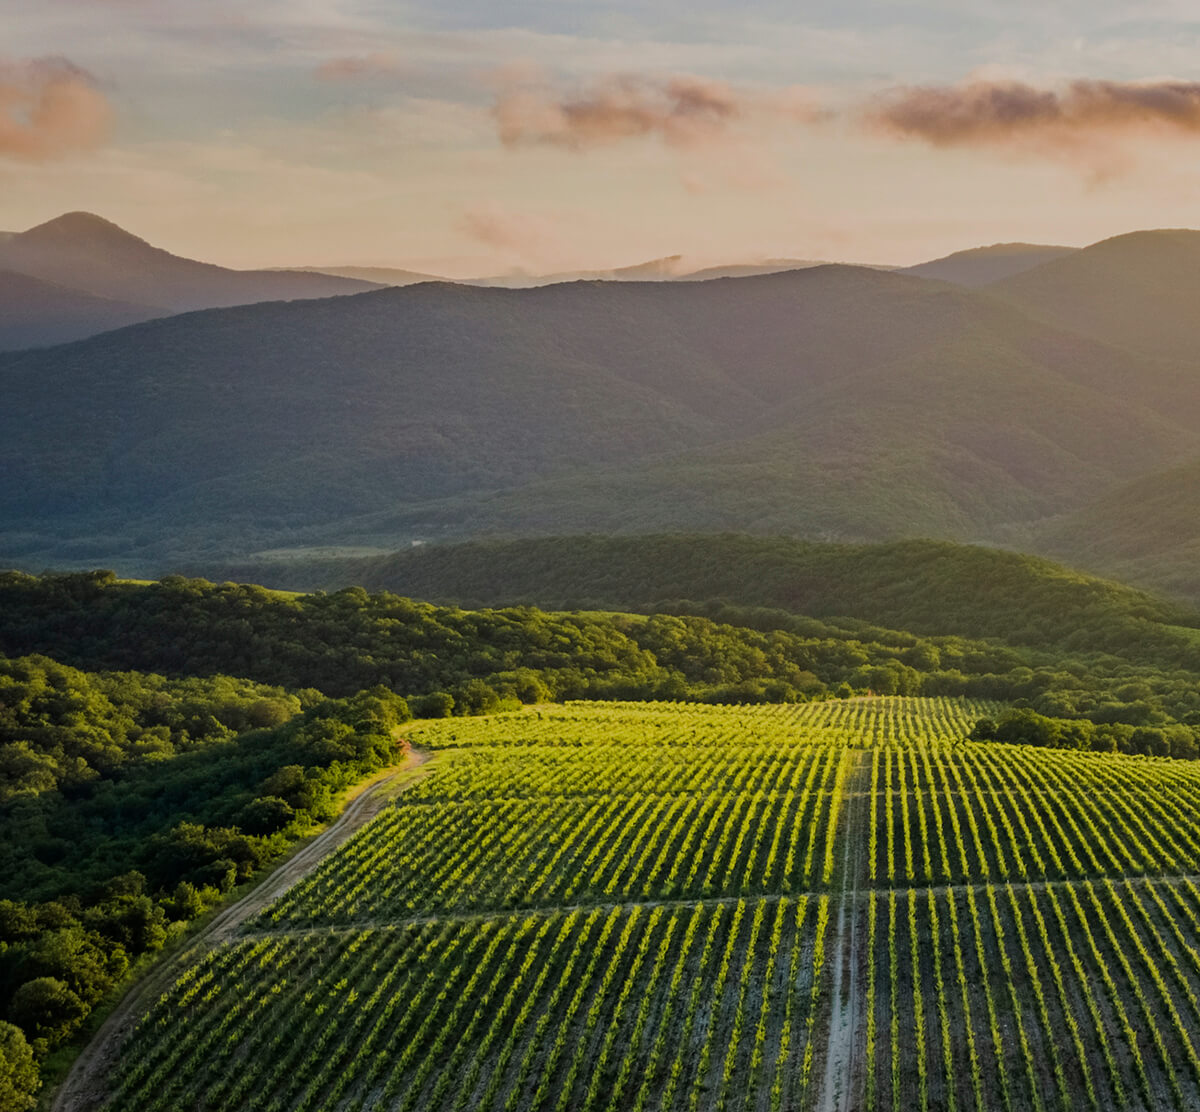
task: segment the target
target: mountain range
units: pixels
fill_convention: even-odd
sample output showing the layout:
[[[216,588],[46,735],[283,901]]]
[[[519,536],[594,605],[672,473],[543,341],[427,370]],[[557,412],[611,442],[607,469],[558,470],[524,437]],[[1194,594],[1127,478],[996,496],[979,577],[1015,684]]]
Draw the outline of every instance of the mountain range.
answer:
[[[394,267],[366,266],[297,267],[239,271],[172,255],[93,213],[68,213],[23,232],[0,232],[0,351],[67,342],[125,325],[180,312],[276,300],[307,299],[357,293],[384,286],[403,286],[446,279],[434,274]],[[572,281],[701,281],[718,277],[743,277],[823,265],[818,261],[784,258],[697,268],[678,254],[618,268],[537,274],[521,272],[455,280],[461,284],[518,289]],[[936,277],[972,285],[981,265],[1007,275],[1042,260],[1045,254],[1067,250],[1021,245],[1022,254],[1002,245],[923,264]],[[922,274],[922,266],[908,271]]]
[[[297,272],[322,274],[358,279],[389,286],[405,286],[427,281],[453,281],[465,285],[519,289],[576,281],[700,281],[720,277],[743,277],[825,265],[822,261],[785,258],[764,260],[759,262],[716,265],[697,268],[678,254],[623,267],[543,273],[516,272],[482,277],[450,279],[408,269],[371,266],[341,266],[292,268]]]
[[[97,295],[14,271],[0,269],[0,350],[13,350],[70,341],[163,315],[163,309]]]
[[[685,281],[579,281],[518,290],[435,282],[299,301],[321,283],[353,280],[282,272],[235,272],[178,259],[91,217],[63,219],[0,242],[0,267],[70,255],[35,247],[64,238],[92,262],[73,273],[109,295],[77,303],[99,318],[174,313],[193,299],[284,290],[291,298],[149,319],[69,345],[0,355],[7,403],[0,415],[0,560],[29,564],[105,561],[161,571],[184,558],[243,556],[261,549],[319,545],[396,548],[417,540],[594,532],[739,531],[854,542],[920,536],[1014,544],[1149,581],[1167,539],[1131,528],[1124,548],[1096,544],[1095,529],[1149,496],[1184,507],[1200,453],[1200,401],[1194,356],[1200,325],[1191,309],[1200,262],[1200,232],[1138,232],[1078,250],[1007,245],[937,262],[960,271],[958,284],[898,271],[828,264],[746,277]],[[32,310],[71,291],[33,286],[14,280]],[[994,282],[975,283],[988,252],[1010,269]],[[164,268],[157,284],[144,278],[138,259]],[[39,282],[65,277],[46,262]]]
[[[260,270],[238,271],[173,255],[97,216],[76,211],[0,240],[0,272],[6,275],[0,287],[0,349],[60,343],[130,323],[186,311],[266,301],[324,297],[361,292],[378,287],[373,283],[333,276]],[[51,287],[30,285],[32,279]]]

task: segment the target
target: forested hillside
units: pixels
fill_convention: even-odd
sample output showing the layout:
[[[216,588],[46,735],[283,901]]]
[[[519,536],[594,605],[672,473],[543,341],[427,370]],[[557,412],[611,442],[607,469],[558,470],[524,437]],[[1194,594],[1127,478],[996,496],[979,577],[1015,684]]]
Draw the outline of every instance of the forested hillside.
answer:
[[[426,709],[464,714],[492,709],[502,701],[577,698],[685,698],[718,701],[791,701],[859,690],[909,690],[966,684],[968,672],[982,691],[1028,680],[1013,650],[952,639],[932,642],[895,630],[809,620],[789,629],[718,623],[704,617],[599,613],[556,614],[528,607],[500,610],[461,610],[353,588],[330,594],[286,595],[256,587],[171,577],[151,584],[121,582],[107,572],[37,578],[16,574],[0,576],[0,651],[13,655],[42,653],[81,668],[157,670],[172,676],[238,675],[292,689],[318,689],[328,696],[344,696],[380,684],[406,695],[438,695]]]
[[[435,283],[329,300],[269,304],[173,317],[63,347],[0,357],[8,404],[0,415],[1,557],[37,568],[57,561],[110,559],[160,570],[175,557],[314,543],[397,545],[415,538],[600,530],[725,529],[854,540],[920,535],[975,539],[1080,507],[1125,480],[1180,462],[1200,447],[1200,400],[1178,390],[1187,370],[1173,361],[1123,351],[1034,319],[988,294],[866,268],[824,266],[782,274],[691,283],[574,283],[533,290],[479,289]]]
[[[0,268],[0,350],[12,350],[63,343],[164,315],[164,310],[96,295]]]
[[[159,950],[197,917],[334,812],[336,794],[402,754],[394,728],[410,716],[405,702],[383,688],[338,701],[223,676],[169,680],[158,674],[77,671],[45,657],[0,658],[0,1015],[17,1026],[40,1059],[71,1036],[141,955]]]
[[[1035,541],[1044,550],[1058,554],[1081,565],[1104,570],[1111,575],[1200,604],[1200,461],[1147,476],[1120,487],[1091,505],[1037,529]]]
[[[663,534],[637,537],[578,536],[414,547],[385,557],[269,561],[213,568],[213,573],[287,588],[333,590],[352,585],[465,604],[648,608],[667,602],[703,604],[719,601],[742,607],[764,607],[818,617],[849,617],[919,633],[998,638],[1014,644],[1077,651],[1106,651],[1172,666],[1184,662],[1200,667],[1195,629],[1200,629],[1200,612],[1124,585],[1075,572],[1044,559],[1001,550],[931,541],[905,541],[874,545],[843,545],[737,535]]]
[[[946,574],[948,618],[941,623],[905,608],[901,583],[880,564],[874,624],[857,617],[813,617],[746,601],[668,602],[653,616],[604,612],[549,613],[537,609],[460,610],[352,587],[332,594],[282,595],[259,588],[172,577],[147,585],[117,581],[110,572],[38,578],[15,574],[0,577],[0,650],[11,654],[44,653],[81,668],[158,669],[169,675],[233,674],[289,688],[314,687],[333,697],[376,685],[427,699],[413,706],[421,713],[475,713],[516,701],[583,698],[677,698],[717,702],[782,702],[860,693],[958,695],[1025,702],[1044,715],[1086,720],[1116,730],[1104,735],[1119,749],[1172,746],[1168,736],[1133,735],[1137,731],[1200,724],[1200,645],[1188,628],[1166,623],[1190,618],[1147,596],[1100,581],[1047,581],[1023,603],[1030,576],[1016,576],[1010,598],[997,591],[991,611],[970,602],[966,577],[957,615],[950,606],[952,578]],[[1082,616],[1066,635],[1054,608],[1066,599]],[[892,613],[910,613],[919,635],[884,621],[890,597]],[[1012,639],[985,629],[1013,621]],[[846,593],[870,592],[868,574]],[[605,606],[654,606],[613,600]],[[810,612],[831,613],[814,601]]]
[[[906,268],[901,272],[917,276],[972,287],[984,286],[1024,272],[1046,263],[1073,253],[1077,248],[1029,243],[1006,243],[968,249]]]
[[[1193,367],[1200,327],[1195,310],[1200,262],[1200,232],[1186,229],[1163,229],[1125,234],[1108,239],[992,285],[990,290],[1037,318],[1141,354],[1181,360]],[[1181,396],[1191,396],[1194,380],[1190,375],[1180,382]]]

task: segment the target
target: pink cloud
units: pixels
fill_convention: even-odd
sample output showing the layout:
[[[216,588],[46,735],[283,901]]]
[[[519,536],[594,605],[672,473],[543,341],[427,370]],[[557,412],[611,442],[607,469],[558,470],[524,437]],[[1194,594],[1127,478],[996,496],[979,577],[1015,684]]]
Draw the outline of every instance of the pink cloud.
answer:
[[[508,147],[547,145],[578,151],[631,139],[653,137],[672,147],[697,147],[720,142],[754,121],[769,118],[812,123],[821,117],[805,90],[787,89],[770,94],[736,88],[725,82],[692,75],[655,76],[631,74],[609,75],[579,90],[561,90],[534,71],[511,70],[501,76],[493,111],[499,138]]]
[[[18,61],[0,61],[0,156],[33,161],[41,161],[93,149],[103,143],[110,131],[112,112],[107,99],[87,72],[63,58],[40,58]]]
[[[903,138],[915,138],[940,147],[995,145],[1030,139],[1065,140],[1133,133],[1191,135],[1200,134],[1200,83],[1164,81],[1138,83],[1079,79],[1059,90],[1039,88],[1022,82],[974,81],[955,86],[900,87],[884,94],[864,114],[870,127]]]

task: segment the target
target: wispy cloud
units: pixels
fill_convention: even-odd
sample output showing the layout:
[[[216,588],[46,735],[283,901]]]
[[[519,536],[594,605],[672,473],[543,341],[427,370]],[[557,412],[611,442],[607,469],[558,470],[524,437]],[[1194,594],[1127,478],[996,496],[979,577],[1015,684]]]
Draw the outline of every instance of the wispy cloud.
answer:
[[[1031,140],[1050,142],[1138,134],[1185,137],[1200,135],[1200,83],[1175,81],[1120,82],[1079,79],[1058,88],[1044,88],[1018,81],[973,81],[958,85],[902,87],[887,91],[863,113],[867,126],[901,138],[921,140],[937,147],[988,146],[1019,143]]]
[[[625,73],[602,77],[580,88],[562,88],[536,70],[507,70],[499,76],[493,115],[501,142],[509,147],[544,145],[579,151],[631,139],[654,138],[671,147],[690,148],[721,141],[767,117],[812,123],[820,115],[806,90],[797,87],[768,91],[739,88],[725,82],[690,74],[656,75]]]
[[[93,149],[102,144],[109,134],[112,112],[108,101],[89,73],[63,58],[48,57],[13,61],[0,61],[0,156],[31,161],[41,161]]]

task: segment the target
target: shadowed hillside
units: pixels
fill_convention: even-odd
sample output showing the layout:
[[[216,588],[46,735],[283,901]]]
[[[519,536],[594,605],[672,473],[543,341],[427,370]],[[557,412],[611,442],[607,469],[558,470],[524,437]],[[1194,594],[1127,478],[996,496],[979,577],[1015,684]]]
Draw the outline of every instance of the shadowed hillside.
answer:
[[[15,272],[0,270],[0,351],[63,343],[164,315],[163,310],[97,296]]]
[[[993,285],[990,289],[1036,317],[1139,353],[1186,361],[1193,367],[1200,340],[1200,315],[1196,311],[1200,290],[1200,232],[1187,230],[1157,230],[1132,233],[1109,239]],[[1195,381],[1192,377],[1186,381],[1194,393]]]
[[[1200,448],[1200,396],[1180,397],[1181,366],[1128,353],[1033,320],[988,295],[867,268],[827,266],[766,276],[693,283],[574,283],[515,291],[432,283],[344,298],[247,306],[155,321],[70,346],[0,359],[9,406],[0,416],[0,505],[6,516],[0,556],[39,562],[154,557],[198,549],[207,554],[316,543],[399,545],[410,539],[504,533],[734,529],[850,541],[930,534],[972,540],[1084,506],[1121,482],[1180,462]]]
[[[1172,665],[1199,652],[1195,638],[1175,626],[1200,626],[1200,615],[1130,587],[1075,572],[1044,559],[994,549],[920,540],[861,546],[812,543],[777,537],[726,535],[584,536],[421,546],[386,556],[359,559],[263,562],[202,569],[206,574],[296,589],[338,589],[350,585],[463,604],[500,605],[531,604],[551,608],[652,608],[667,602],[722,603],[822,617],[853,618],[916,632],[999,638],[1008,642],[1088,652],[1104,650],[1137,656],[1142,652]]]
[[[1037,533],[1038,546],[1044,551],[1157,590],[1200,603],[1200,461],[1138,479],[1066,518],[1049,523]]]

